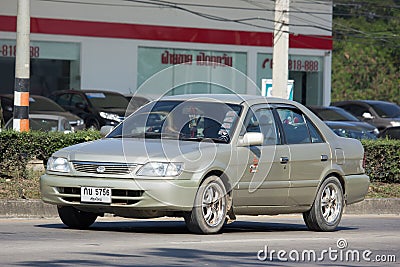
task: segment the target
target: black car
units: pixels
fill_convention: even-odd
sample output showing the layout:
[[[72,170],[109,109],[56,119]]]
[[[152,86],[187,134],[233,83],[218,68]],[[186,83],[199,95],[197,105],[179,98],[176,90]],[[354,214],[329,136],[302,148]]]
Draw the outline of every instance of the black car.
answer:
[[[382,138],[395,139],[400,139],[400,126],[395,126],[397,127],[389,127],[385,129],[380,133],[378,137]]]
[[[343,130],[348,129],[348,131],[358,131],[360,136],[365,136],[362,132],[367,132],[371,134],[376,136],[379,134],[379,130],[374,126],[368,123],[361,121],[357,118],[348,112],[341,108],[332,106],[309,106],[308,108],[314,113],[329,126],[335,130],[341,129]]]
[[[100,90],[66,90],[64,91],[58,91],[49,96],[57,103],[67,110],[75,114],[84,119],[87,128],[99,129],[103,126],[108,125],[115,126],[124,119],[129,102],[122,94],[115,92]]]
[[[326,124],[339,136],[343,137],[359,139],[359,140],[364,139],[370,139],[374,140],[378,138],[377,137],[376,135],[368,131],[364,128],[353,124],[349,122],[339,121],[325,121]]]
[[[335,102],[330,105],[340,107],[347,111],[361,120],[369,123],[377,127],[379,131],[381,131],[388,127],[400,126],[400,107],[394,103],[384,101],[372,100],[353,100],[349,101],[345,101]]]
[[[79,117],[69,112],[64,109],[59,105],[50,99],[43,96],[35,95],[30,95],[29,100],[29,114],[42,114],[63,116],[67,119],[74,130],[81,130],[85,128],[84,121]],[[14,102],[14,94],[2,94],[0,97],[1,104],[3,111],[3,117],[5,122],[6,122],[13,118]]]

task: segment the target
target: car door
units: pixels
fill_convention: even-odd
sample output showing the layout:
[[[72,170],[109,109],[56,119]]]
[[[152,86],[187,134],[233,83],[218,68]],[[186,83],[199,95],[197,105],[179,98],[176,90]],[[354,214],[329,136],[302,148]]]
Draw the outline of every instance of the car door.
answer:
[[[290,167],[287,161],[289,157],[289,150],[287,145],[281,143],[281,134],[276,126],[275,119],[271,108],[265,105],[258,105],[249,110],[241,135],[243,136],[246,132],[262,132],[264,136],[264,142],[262,146],[238,147],[238,153],[239,161],[243,169],[238,171],[242,175],[234,191],[234,202],[236,206],[281,206],[286,204],[289,191],[289,181]]]
[[[285,106],[276,108],[281,123],[284,135],[285,141],[289,148],[290,154],[289,163],[290,161],[290,185],[288,203],[290,205],[309,205],[313,203],[317,188],[326,170],[331,164],[331,152],[329,144],[325,142],[322,136],[310,119],[305,116],[300,110],[292,106]]]

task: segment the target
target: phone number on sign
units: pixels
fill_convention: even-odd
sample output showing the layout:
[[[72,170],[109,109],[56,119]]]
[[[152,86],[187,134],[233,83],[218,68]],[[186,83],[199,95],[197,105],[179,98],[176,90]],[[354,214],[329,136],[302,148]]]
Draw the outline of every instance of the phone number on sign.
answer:
[[[310,60],[303,60],[305,61],[299,60],[289,60],[288,63],[288,69],[294,71],[303,71],[310,72],[319,71],[319,62],[315,60],[316,61]]]
[[[299,60],[301,59],[295,60],[289,59],[288,62],[288,67],[289,71],[299,71],[312,72],[316,72],[320,71],[319,66],[319,61],[317,60]],[[262,68],[264,68],[268,67],[272,69],[273,67],[273,60],[268,58],[263,61]]]
[[[15,57],[16,55],[16,45],[2,45],[1,48],[0,55],[4,57]],[[37,46],[30,46],[30,57],[33,58],[38,58],[40,55],[40,48]]]

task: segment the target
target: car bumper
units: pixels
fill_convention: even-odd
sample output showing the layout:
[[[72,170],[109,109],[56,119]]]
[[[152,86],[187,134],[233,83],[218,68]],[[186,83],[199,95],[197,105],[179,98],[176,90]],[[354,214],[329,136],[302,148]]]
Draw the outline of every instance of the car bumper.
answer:
[[[49,174],[44,174],[40,179],[40,184],[42,200],[47,203],[64,206],[72,206],[95,212],[102,213],[106,212],[116,214],[123,210],[129,209],[134,210],[178,211],[189,211],[193,208],[194,198],[198,187],[197,182],[190,180],[181,180],[143,179],[139,180],[123,178],[124,179],[85,177],[78,177]],[[99,203],[82,203],[80,200],[80,191],[81,187],[87,187],[112,188],[111,204]]]
[[[365,197],[368,192],[368,190],[370,182],[369,176],[368,176],[364,174],[359,174],[357,175],[349,175],[345,176],[345,180],[346,184],[345,187],[346,199],[346,203],[347,205],[362,201]]]

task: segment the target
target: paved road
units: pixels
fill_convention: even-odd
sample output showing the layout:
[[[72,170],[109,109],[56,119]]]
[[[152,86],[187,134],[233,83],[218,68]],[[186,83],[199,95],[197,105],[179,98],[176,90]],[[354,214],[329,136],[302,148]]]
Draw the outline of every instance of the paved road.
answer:
[[[73,230],[65,228],[58,219],[0,219],[0,266],[7,266],[268,266],[283,266],[294,265],[311,266],[399,266],[400,258],[400,216],[377,216],[345,215],[338,231],[330,233],[311,232],[306,229],[300,215],[279,216],[239,217],[239,221],[227,226],[222,234],[211,236],[195,235],[188,233],[182,219],[130,220],[119,218],[100,218],[90,230]],[[387,261],[393,261],[393,256],[396,256],[397,263]],[[376,259],[386,260],[384,264]],[[358,254],[361,261],[356,261]]]

